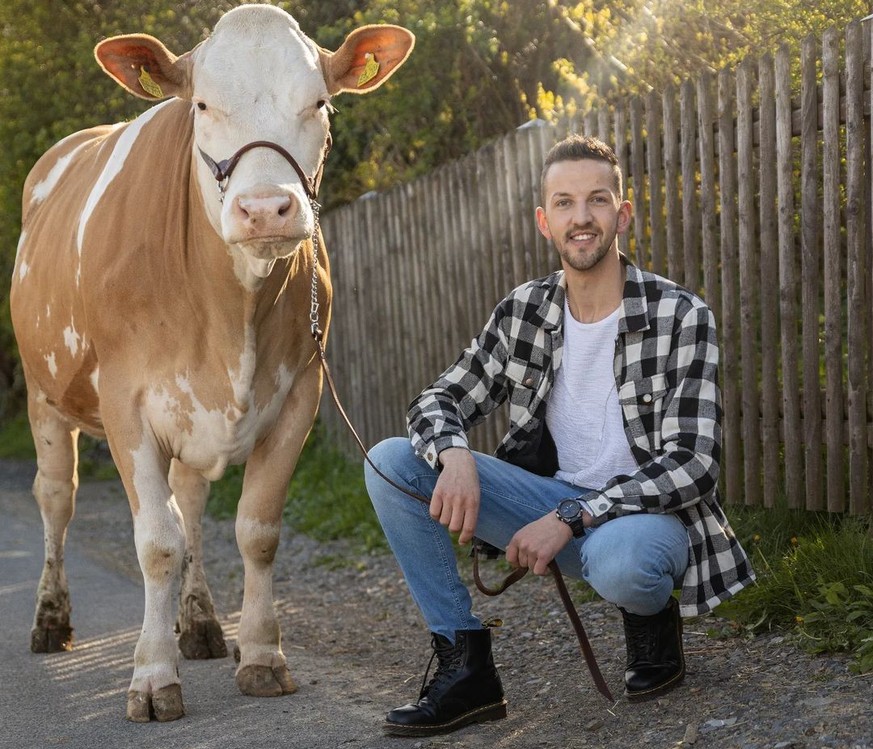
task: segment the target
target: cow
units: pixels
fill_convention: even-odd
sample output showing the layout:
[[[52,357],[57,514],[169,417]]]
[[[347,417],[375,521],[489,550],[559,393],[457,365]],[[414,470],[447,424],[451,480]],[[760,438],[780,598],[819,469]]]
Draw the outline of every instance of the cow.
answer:
[[[106,73],[132,94],[157,103],[130,122],[76,132],[52,147],[36,163],[24,184],[22,225],[11,288],[11,313],[27,386],[28,413],[38,459],[33,491],[44,523],[45,557],[30,642],[33,652],[68,650],[72,646],[71,607],[63,560],[64,542],[77,491],[77,442],[80,431],[106,439],[132,511],[136,552],[144,582],[145,608],[127,700],[127,718],[136,722],[176,720],[185,713],[177,657],[220,657],[227,652],[203,569],[200,524],[210,485],[231,465],[246,464],[234,529],[245,572],[235,681],[244,695],[277,697],[297,690],[286,664],[272,593],[272,568],[289,481],[318,409],[323,381],[314,333],[327,333],[331,300],[328,259],[318,227],[315,193],[329,146],[330,98],[342,92],[367,93],[377,88],[405,62],[415,42],[412,32],[394,25],[370,25],[354,29],[334,53],[305,37],[294,17],[270,5],[243,5],[222,16],[207,40],[178,57],[152,36],[137,33],[104,39],[94,53]]]

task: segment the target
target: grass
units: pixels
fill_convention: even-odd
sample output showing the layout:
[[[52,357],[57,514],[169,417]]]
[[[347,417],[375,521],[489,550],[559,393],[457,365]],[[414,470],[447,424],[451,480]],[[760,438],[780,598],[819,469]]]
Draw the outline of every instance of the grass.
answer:
[[[363,459],[352,461],[333,444],[322,429],[317,427],[310,435],[290,485],[285,516],[291,526],[302,532],[319,539],[349,539],[365,549],[387,548],[387,543],[365,488],[363,468]]]
[[[751,557],[759,581],[716,610],[731,621],[728,635],[780,630],[810,652],[845,652],[853,654],[852,670],[862,674],[873,670],[873,520],[783,508],[750,508],[729,505],[727,512],[737,536]],[[361,460],[351,460],[334,445],[324,430],[317,425],[308,439],[289,489],[285,517],[289,526],[318,540],[346,539],[355,552],[388,548],[365,490]],[[233,517],[241,490],[243,467],[231,467],[223,479],[213,484],[207,511],[218,517]],[[25,419],[15,419],[0,428],[0,458],[33,458],[33,446]],[[83,438],[80,444],[80,461],[83,477],[109,477],[114,471],[102,443]],[[582,584],[573,587],[574,597],[586,599],[592,595]],[[505,571],[505,561],[488,570],[489,579]],[[343,563],[331,556],[325,564]]]

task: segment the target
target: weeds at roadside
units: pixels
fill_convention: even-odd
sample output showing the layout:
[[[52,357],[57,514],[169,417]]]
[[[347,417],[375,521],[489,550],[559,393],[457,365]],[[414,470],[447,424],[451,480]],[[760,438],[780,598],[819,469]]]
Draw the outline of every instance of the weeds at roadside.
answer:
[[[812,513],[804,510],[731,508],[731,521],[751,557],[758,576],[758,582],[718,609],[719,614],[730,617],[737,625],[754,633],[775,630],[785,631],[801,647],[812,653],[847,652],[853,655],[852,670],[857,673],[873,672],[873,541],[870,519]]]

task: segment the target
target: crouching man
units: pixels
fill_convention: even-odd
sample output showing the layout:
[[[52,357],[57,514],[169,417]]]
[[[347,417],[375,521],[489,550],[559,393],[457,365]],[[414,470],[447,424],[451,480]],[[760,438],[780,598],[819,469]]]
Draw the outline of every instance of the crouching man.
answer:
[[[432,637],[438,668],[417,699],[388,713],[384,727],[389,734],[419,736],[445,733],[474,722],[498,719],[507,715],[503,689],[492,658],[490,632],[472,612],[471,596],[460,578],[449,532],[458,533],[462,545],[475,536],[505,551],[508,561],[542,576],[554,558],[565,575],[583,579],[622,612],[628,655],[624,694],[632,700],[649,698],[677,686],[685,676],[681,616],[702,615],[749,584],[755,575],[719,504],[718,485],[721,442],[718,351],[713,313],[698,296],[670,281],[635,267],[618,250],[617,237],[628,229],[633,209],[622,197],[622,175],[612,149],[595,139],[572,135],[550,149],[541,176],[541,206],[536,209],[537,227],[559,252],[561,271],[521,285],[499,303],[482,331],[453,364],[412,402],[408,414],[409,438],[393,438],[374,446],[369,457],[392,481],[430,499],[429,506],[410,498],[365,466],[368,491],[389,542]],[[467,431],[507,400],[511,427],[493,457],[470,451]]]

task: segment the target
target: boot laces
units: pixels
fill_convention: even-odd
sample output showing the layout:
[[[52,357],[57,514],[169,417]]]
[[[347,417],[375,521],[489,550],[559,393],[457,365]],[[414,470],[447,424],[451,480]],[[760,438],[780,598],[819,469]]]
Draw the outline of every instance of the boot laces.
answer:
[[[649,657],[655,646],[655,633],[645,630],[633,630],[629,633],[628,644],[629,654],[637,658],[644,656]]]
[[[649,660],[657,645],[657,633],[654,628],[641,621],[635,621],[632,614],[626,614],[625,631],[628,661]]]
[[[434,635],[432,639],[433,652],[427,666],[422,682],[419,699],[423,698],[436,686],[461,667],[463,661],[464,647],[459,643],[445,645]],[[437,662],[437,667],[430,681],[426,681],[435,658]]]

